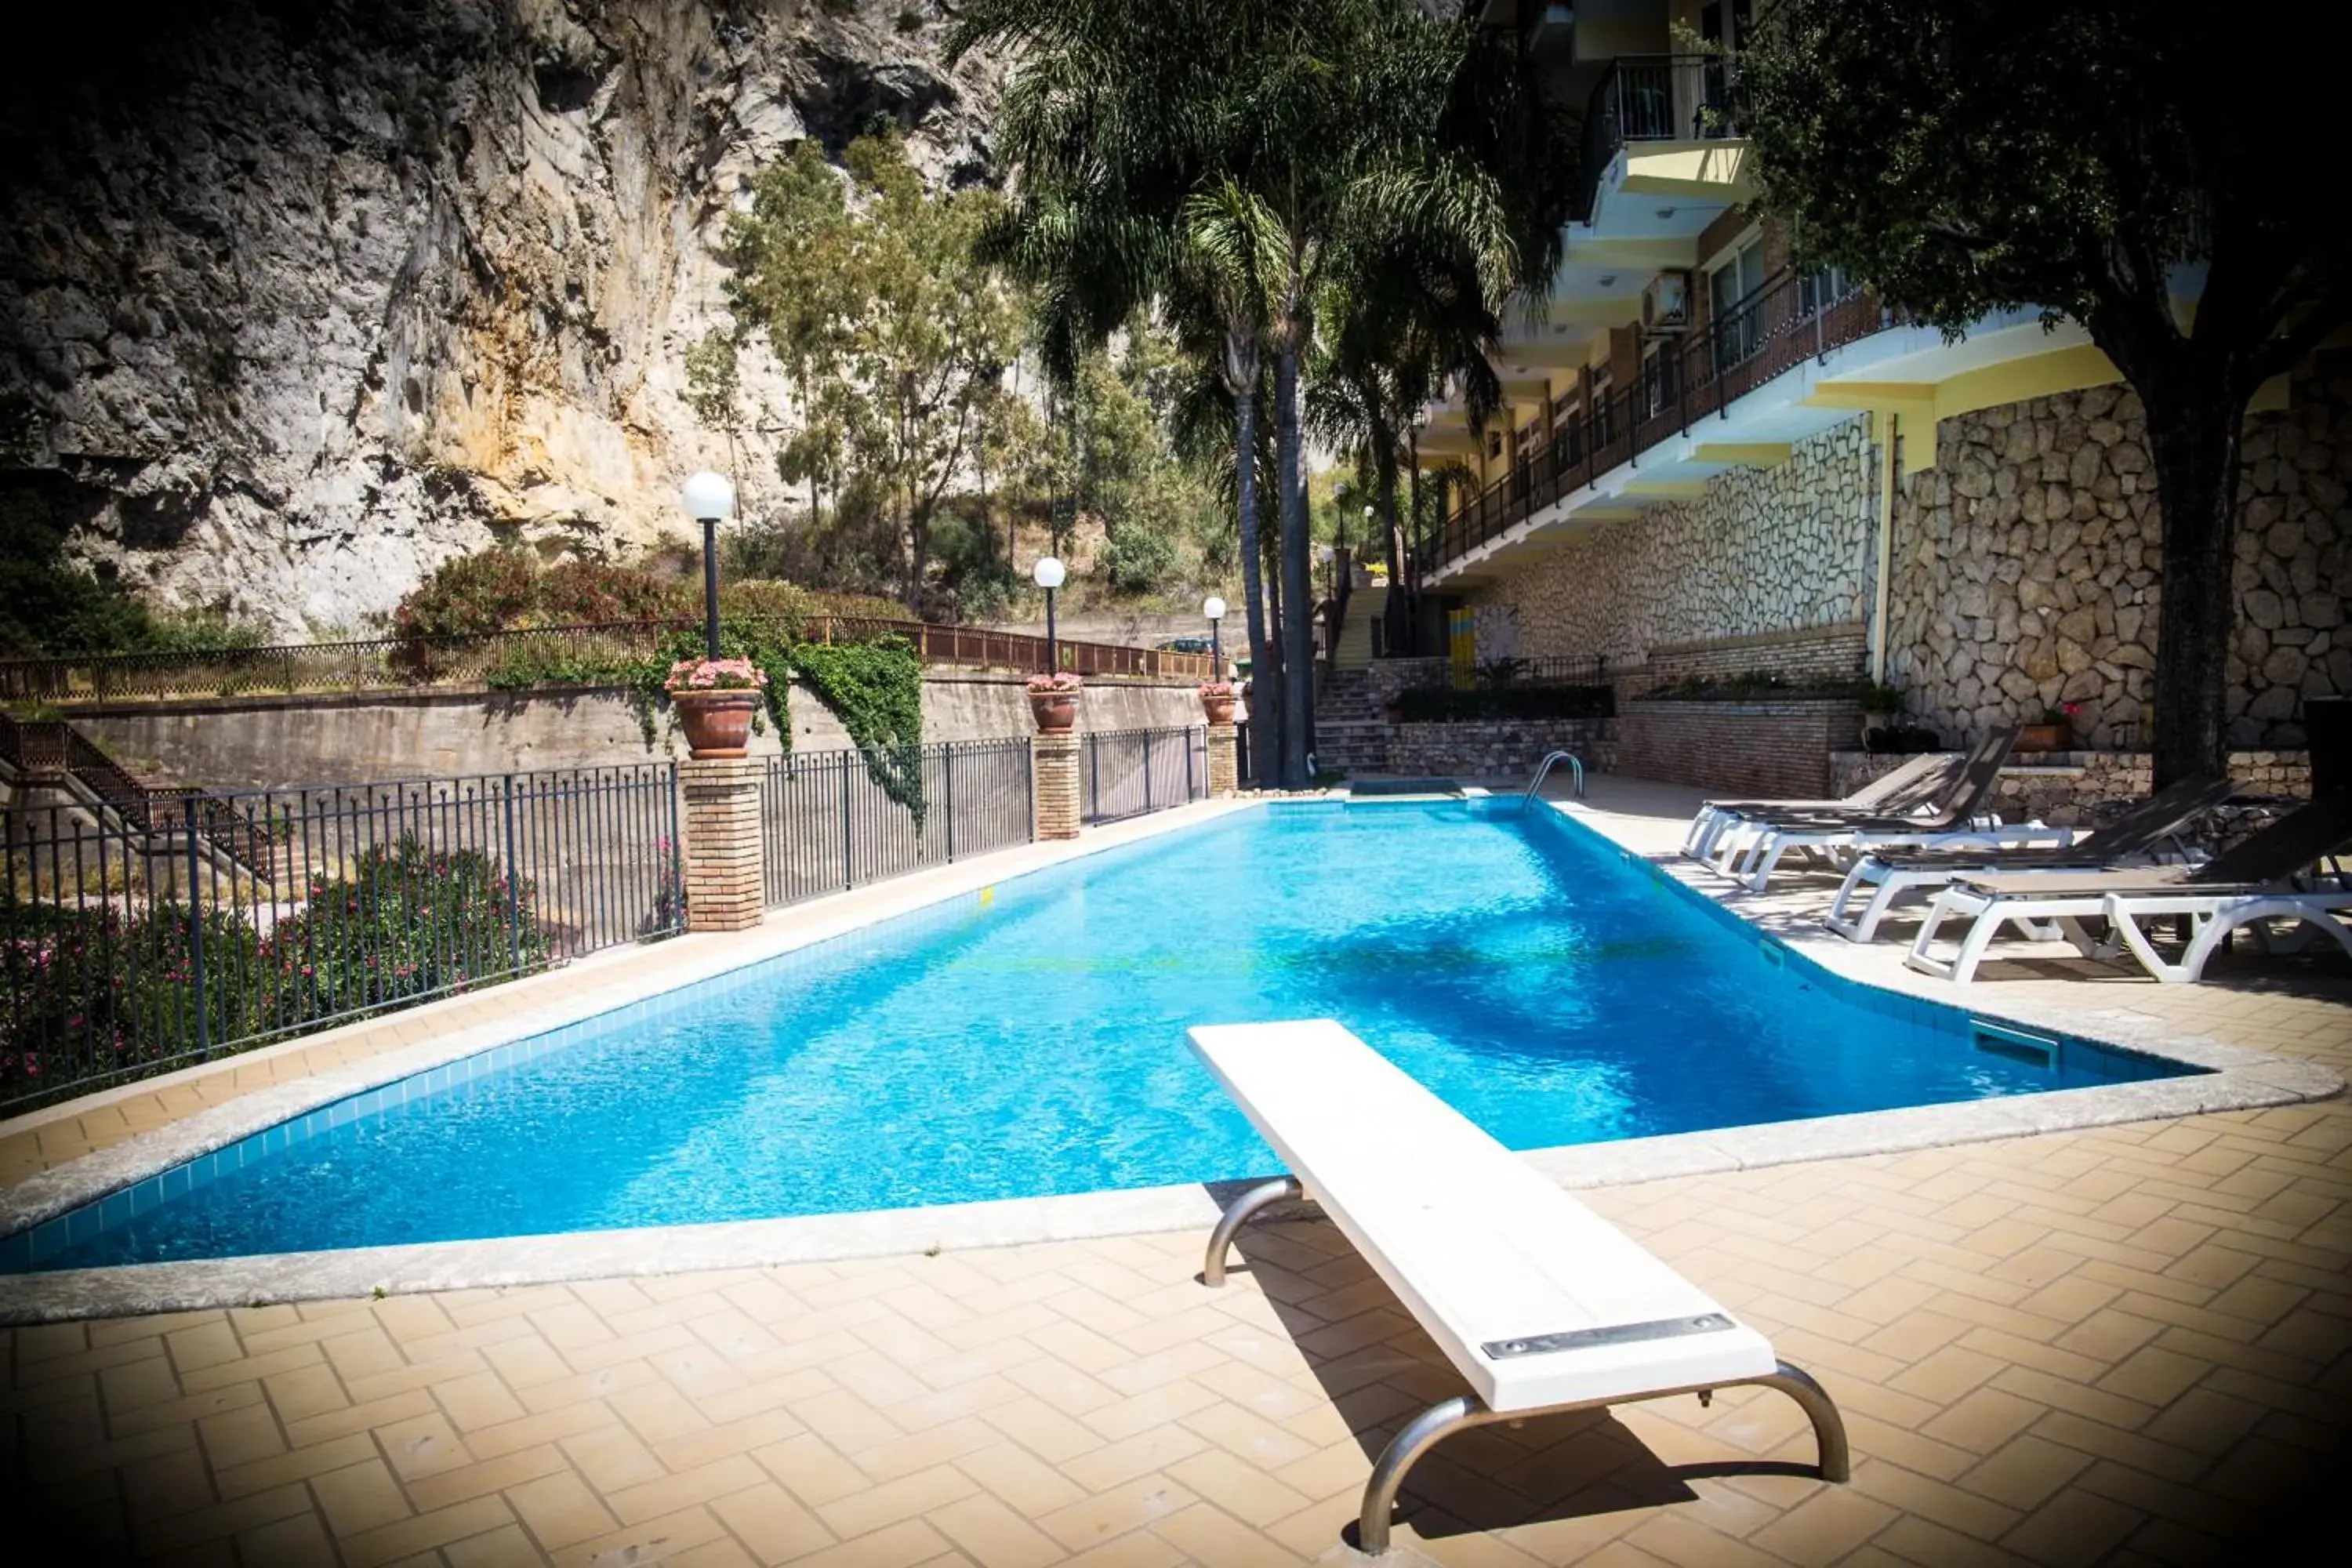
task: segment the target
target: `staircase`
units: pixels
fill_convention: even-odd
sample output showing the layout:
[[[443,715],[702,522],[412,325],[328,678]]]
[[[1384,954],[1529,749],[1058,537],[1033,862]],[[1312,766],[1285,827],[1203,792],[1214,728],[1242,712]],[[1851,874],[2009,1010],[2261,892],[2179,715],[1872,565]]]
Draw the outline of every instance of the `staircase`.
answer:
[[[225,800],[195,788],[152,785],[139,779],[68,724],[58,721],[20,721],[0,712],[0,765],[10,778],[47,777],[62,787],[80,806],[117,829],[159,843],[194,821],[199,849],[225,866],[265,881],[274,880],[269,840],[257,825]]]
[[[1372,702],[1367,670],[1360,668],[1325,670],[1315,707],[1315,758],[1320,768],[1344,771],[1352,775],[1387,771],[1390,726]]]

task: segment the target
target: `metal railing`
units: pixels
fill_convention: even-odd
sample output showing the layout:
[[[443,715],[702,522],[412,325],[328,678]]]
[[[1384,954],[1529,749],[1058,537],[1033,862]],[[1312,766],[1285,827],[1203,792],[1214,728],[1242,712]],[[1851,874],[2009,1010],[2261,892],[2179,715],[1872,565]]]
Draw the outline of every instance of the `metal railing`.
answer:
[[[793,753],[769,759],[761,777],[764,903],[779,907],[1033,840],[1031,742],[1019,739],[932,743],[915,748],[911,768],[898,758],[871,759],[856,750]],[[909,780],[919,780],[919,796],[907,787]]]
[[[681,930],[684,914],[674,764],[649,764],[184,795],[141,826],[77,803],[0,810],[5,858],[0,868],[0,1115],[536,971],[606,947]],[[260,868],[204,853],[208,808],[238,824]]]
[[[1651,141],[1691,141],[1737,137],[1739,133],[1739,94],[1734,64],[1727,57],[1696,54],[1618,56],[1588,100],[1580,148],[1580,178],[1572,216],[1589,220],[1595,194],[1616,154],[1629,142]]]
[[[1672,365],[1582,406],[1547,434],[1532,425],[1517,433],[1517,459],[1508,471],[1435,528],[1417,555],[1416,571],[1432,572],[1475,550],[1606,474],[1673,437],[1689,434],[1703,419],[1727,417],[1728,405],[1800,363],[1881,331],[1892,323],[1874,295],[1858,289],[1832,289],[1816,275],[1785,272],[1660,353]]]
[[[699,626],[698,619],[603,623],[449,637],[423,637],[263,647],[197,653],[127,653],[0,661],[0,701],[62,703],[348,692],[551,683],[572,669],[584,684],[611,679],[611,670],[652,658],[673,633]],[[1013,671],[1042,670],[1047,667],[1047,640],[1025,634],[884,618],[818,615],[799,623],[799,640],[818,643],[866,642],[889,635],[905,638],[927,665]],[[1198,680],[1211,678],[1207,655],[1062,639],[1057,643],[1062,668],[1086,676]]]
[[[1090,823],[1115,821],[1206,797],[1207,791],[1207,730],[1198,727],[1083,732],[1080,736],[1081,821]]]
[[[227,857],[236,869],[267,879],[270,863],[247,821],[210,793],[184,786],[152,786],[137,778],[68,725],[57,721],[20,721],[0,711],[0,759],[25,785],[37,785],[45,778],[128,832],[149,835],[178,829],[190,802],[194,803],[197,829],[206,851]]]

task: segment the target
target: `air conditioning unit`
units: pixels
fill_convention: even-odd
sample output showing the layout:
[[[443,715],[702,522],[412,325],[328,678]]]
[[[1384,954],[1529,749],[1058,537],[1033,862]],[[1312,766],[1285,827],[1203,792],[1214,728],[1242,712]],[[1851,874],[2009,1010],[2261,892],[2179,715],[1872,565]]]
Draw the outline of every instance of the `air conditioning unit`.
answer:
[[[1691,279],[1689,272],[1676,270],[1659,273],[1644,289],[1642,299],[1641,320],[1643,331],[1655,334],[1678,333],[1686,331],[1691,323]]]

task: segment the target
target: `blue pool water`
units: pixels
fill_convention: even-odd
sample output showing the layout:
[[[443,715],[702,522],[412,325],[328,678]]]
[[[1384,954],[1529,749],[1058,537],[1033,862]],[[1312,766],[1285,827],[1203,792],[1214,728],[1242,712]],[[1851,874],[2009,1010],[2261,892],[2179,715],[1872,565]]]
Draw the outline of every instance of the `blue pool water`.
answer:
[[[0,1268],[24,1270],[845,1211],[1235,1178],[1279,1165],[1189,1053],[1183,1030],[1199,1023],[1334,1016],[1509,1146],[1524,1149],[2110,1083],[2187,1070],[2072,1039],[2035,1043],[1979,1033],[1965,1015],[1826,978],[1557,814],[1486,803],[1272,805],[1082,859],[314,1113],[4,1243]]]

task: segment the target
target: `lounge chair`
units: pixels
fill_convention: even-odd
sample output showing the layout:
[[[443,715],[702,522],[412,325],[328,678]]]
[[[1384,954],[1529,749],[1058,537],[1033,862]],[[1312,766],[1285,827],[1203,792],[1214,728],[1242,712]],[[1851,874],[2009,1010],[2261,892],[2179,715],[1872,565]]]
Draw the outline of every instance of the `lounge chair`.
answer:
[[[1923,804],[1938,794],[1950,779],[1958,759],[1948,753],[1928,752],[1916,755],[1841,799],[1704,801],[1687,830],[1682,852],[1685,857],[1702,861],[1712,861],[1718,841],[1744,820],[1762,814],[1838,810],[1878,814],[1899,813]]]
[[[1762,891],[1785,855],[1798,851],[1844,872],[1863,853],[1889,848],[1978,848],[2071,844],[2074,830],[2035,823],[2007,825],[1986,810],[2018,730],[1993,731],[1971,752],[1939,808],[1916,816],[1871,816],[1841,813],[1768,815],[1744,857],[1728,857],[1724,868],[1751,891]]]
[[[2098,869],[2116,867],[2147,856],[2198,816],[2226,799],[2234,787],[2229,780],[2208,777],[2179,781],[2094,831],[2088,838],[2067,846],[1909,851],[1888,849],[1867,854],[1850,870],[1824,921],[1828,928],[1859,943],[1873,941],[1881,921],[1899,904],[1971,873]],[[1858,914],[1853,905],[1869,889]]]
[[[2314,886],[2297,886],[2293,879],[2352,840],[2352,792],[2320,796],[2201,865],[2119,870],[2024,872],[1962,877],[1945,888],[1928,911],[1906,962],[1914,969],[1962,983],[1972,979],[1990,942],[2011,922],[2041,940],[2065,940],[2087,956],[2108,960],[2127,953],[2159,982],[2180,983],[2198,980],[2205,963],[2241,927],[2252,927],[2268,942],[2264,926],[2274,920],[2300,922],[2352,952],[2352,929],[2341,917],[2352,909],[2352,886],[2335,877]],[[2168,961],[2158,952],[2140,921],[2167,916],[2189,918],[2192,932],[2179,960]],[[1934,949],[1942,924],[1955,918],[1971,922],[1950,958],[1938,957]],[[2106,936],[2094,935],[2083,922],[2093,919],[2106,921]]]
[[[1444,1436],[1473,1426],[1695,1392],[1704,1403],[1717,1387],[1757,1383],[1790,1394],[1812,1422],[1824,1479],[1848,1479],[1847,1440],[1835,1405],[1808,1374],[1777,1360],[1768,1341],[1336,1023],[1320,1021],[1192,1028],[1192,1047],[1296,1176],[1251,1188],[1226,1211],[1210,1239],[1202,1281],[1222,1285],[1227,1248],[1249,1216],[1271,1204],[1311,1194],[1470,1384],[1470,1393],[1439,1402],[1403,1426],[1379,1458],[1362,1498],[1357,1547],[1373,1556],[1388,1550],[1391,1507],[1412,1465]]]

